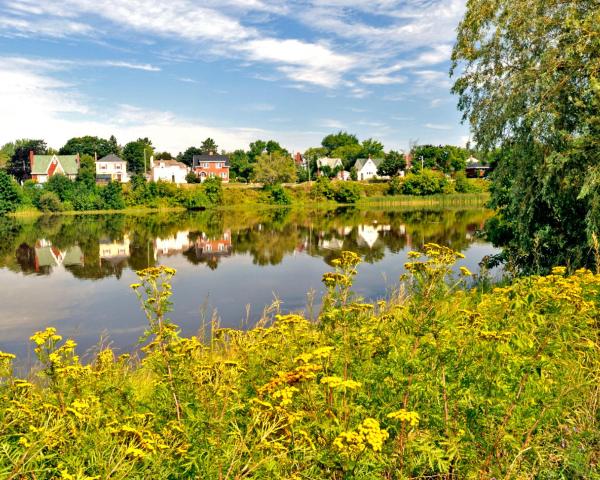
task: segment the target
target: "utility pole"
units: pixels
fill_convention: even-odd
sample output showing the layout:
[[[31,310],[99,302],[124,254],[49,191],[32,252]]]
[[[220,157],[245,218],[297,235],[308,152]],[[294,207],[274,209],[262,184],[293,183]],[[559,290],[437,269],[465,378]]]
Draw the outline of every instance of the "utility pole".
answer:
[[[143,150],[144,156],[144,173],[145,175],[147,171],[146,160],[146,150],[145,146]]]

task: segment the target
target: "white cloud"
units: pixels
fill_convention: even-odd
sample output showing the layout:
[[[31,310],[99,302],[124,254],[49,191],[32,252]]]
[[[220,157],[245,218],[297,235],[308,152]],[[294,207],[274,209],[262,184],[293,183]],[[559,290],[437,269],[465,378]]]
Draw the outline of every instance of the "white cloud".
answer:
[[[436,130],[451,130],[454,128],[450,125],[445,124],[427,123],[423,125],[426,128]]]
[[[123,61],[119,61],[107,60],[108,61],[88,62],[84,62],[91,65],[122,68],[155,72],[161,71],[161,68],[150,64],[140,64]]]
[[[343,122],[333,119],[329,119],[325,118],[327,119],[321,119],[319,123],[320,126],[326,128],[331,129],[335,129],[340,130],[345,128],[345,124]]]

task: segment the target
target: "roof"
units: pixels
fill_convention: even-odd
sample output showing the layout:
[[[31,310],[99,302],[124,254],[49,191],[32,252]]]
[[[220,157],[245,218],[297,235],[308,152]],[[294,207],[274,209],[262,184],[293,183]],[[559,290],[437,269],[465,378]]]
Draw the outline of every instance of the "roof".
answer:
[[[33,160],[33,164],[31,168],[31,174],[38,175],[43,175],[47,173],[53,159],[56,158],[62,167],[66,175],[76,175],[79,169],[78,160],[78,155],[34,155]]]
[[[212,154],[214,155],[204,154],[200,155],[193,155],[193,167],[198,167],[200,163],[211,162],[225,162],[225,166],[229,166],[229,157],[226,155],[220,155]]]
[[[186,169],[187,171],[187,165],[181,162],[174,160],[155,160],[154,163],[154,167],[156,167],[162,163],[163,163],[167,166],[173,166]]]
[[[354,167],[356,171],[360,171],[365,165],[369,159],[374,163],[376,167],[379,167],[383,160],[382,158],[369,158],[371,157],[367,158],[357,159],[355,164]]]
[[[116,155],[111,153],[111,154],[105,156],[96,161],[100,162],[127,162]]]
[[[319,167],[327,166],[328,167],[332,169],[333,169],[339,166],[343,166],[343,161],[339,158],[322,157],[322,158],[317,159],[317,163]]]

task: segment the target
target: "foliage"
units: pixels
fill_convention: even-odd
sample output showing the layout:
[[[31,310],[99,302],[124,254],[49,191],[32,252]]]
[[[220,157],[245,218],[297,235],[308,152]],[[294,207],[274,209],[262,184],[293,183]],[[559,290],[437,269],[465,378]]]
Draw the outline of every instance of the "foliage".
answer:
[[[266,141],[258,140],[249,144],[248,156],[250,163],[255,163],[264,154],[272,154],[277,153],[283,156],[289,156],[289,152],[284,148],[276,141],[272,140]]]
[[[150,159],[154,152],[154,149],[151,141],[147,138],[140,138],[135,141],[126,144],[123,149],[123,159],[128,163],[128,170],[135,173],[144,173],[150,168]]]
[[[80,166],[76,177],[76,181],[85,183],[88,187],[92,187],[96,182],[96,165],[94,159],[91,155],[85,154],[80,156]]]
[[[293,159],[287,154],[277,151],[273,153],[263,153],[258,157],[254,166],[254,180],[267,185],[273,185],[278,183],[293,182],[296,178],[296,168]]]
[[[0,215],[15,211],[21,202],[21,196],[19,188],[12,177],[3,171],[0,171]]]
[[[58,195],[52,191],[44,191],[39,197],[37,207],[43,212],[58,212],[62,210],[62,206],[61,201]]]
[[[449,193],[450,184],[447,178],[440,172],[426,169],[417,174],[411,173],[400,179],[395,181],[394,185],[390,184],[390,191],[392,188],[397,189],[399,182],[400,188],[400,193],[407,195],[431,195],[443,193]]]
[[[453,53],[453,70],[458,73],[453,89],[459,96],[459,107],[470,123],[478,148],[487,152],[498,150],[497,167],[492,176],[492,206],[500,212],[495,224],[510,235],[504,237],[504,257],[521,272],[547,271],[555,264],[566,264],[573,268],[592,263],[592,257],[588,254],[600,224],[598,176],[594,174],[600,163],[600,41],[600,12],[595,2],[576,0],[568,2],[533,0],[486,2],[482,0],[472,0],[458,29],[458,37]]]
[[[347,144],[349,145],[344,145],[337,148],[330,153],[331,158],[338,158],[342,159],[343,165],[345,169],[351,168],[355,163],[357,159],[361,157],[363,153],[363,149],[361,145],[357,144]]]
[[[311,191],[313,198],[320,199],[324,199],[333,200],[335,197],[335,190],[330,180],[327,176],[319,176],[313,185]]]
[[[123,196],[122,186],[121,183],[114,181],[110,181],[106,187],[101,190],[101,197],[104,203],[104,208],[107,209],[117,210],[125,208],[125,202]]]
[[[465,169],[466,163],[469,153],[467,149],[451,145],[438,146],[430,145],[421,145],[413,148],[412,152],[413,162],[413,169],[419,171],[423,162],[424,168],[431,169],[437,169],[447,173],[462,171]]]
[[[338,148],[350,145],[359,145],[358,138],[353,134],[340,130],[337,134],[330,134],[323,138],[321,145],[327,150],[327,154],[329,155]]]
[[[132,284],[148,321],[140,360],[102,346],[87,365],[82,363],[73,340],[64,340],[53,327],[35,333],[31,338],[39,364],[37,372],[20,379],[13,370],[14,355],[0,352],[0,473],[5,477],[66,478],[234,478],[528,478],[596,478],[599,474],[598,392],[600,361],[596,323],[600,310],[600,276],[583,269],[568,277],[563,267],[550,275],[524,278],[487,293],[463,288],[471,274],[464,266],[454,275],[454,263],[462,255],[435,244],[426,244],[423,253],[411,251],[402,293],[376,303],[365,303],[351,291],[360,266],[360,256],[347,251],[332,262],[335,270],[322,275],[327,293],[317,323],[296,314],[276,314],[269,325],[245,331],[215,327],[206,338],[183,338],[169,318],[174,270],[163,266],[138,271],[139,282]]]
[[[158,152],[154,154],[155,161],[156,160],[169,160],[173,159],[172,153],[165,151],[161,152]]]
[[[201,144],[200,149],[204,155],[205,154],[216,153],[218,149],[218,145],[216,144],[215,140],[209,137],[208,136]]]
[[[14,154],[15,148],[15,142],[8,142],[0,147],[0,169],[4,169]]]
[[[243,150],[239,149],[229,154],[230,170],[230,178],[233,179],[244,180],[248,180],[252,175],[252,166],[250,162],[249,155]]]
[[[266,185],[265,188],[268,203],[275,205],[288,205],[292,203],[290,196],[280,183],[273,185]]]
[[[454,188],[457,193],[479,193],[483,191],[483,189],[480,184],[486,180],[476,180],[478,179],[469,180],[466,175],[463,171],[458,171],[454,176]]]
[[[185,177],[186,182],[190,184],[201,183],[201,180],[199,176],[193,172],[192,173],[191,171],[187,173]]]
[[[201,155],[203,153],[201,149],[193,146],[191,146],[177,156],[177,160],[187,165],[188,166],[192,166],[193,162],[193,156],[197,155]]]
[[[353,166],[350,170],[350,179],[353,181],[357,181],[358,179],[358,173],[356,168],[354,167]]]
[[[404,156],[402,153],[395,151],[391,151],[386,154],[384,160],[380,164],[377,170],[377,174],[380,176],[384,176],[393,177],[397,175],[406,168],[406,161]]]
[[[221,178],[215,176],[211,176],[206,179],[203,183],[203,189],[212,205],[220,205],[223,200],[223,190]]]
[[[29,156],[31,150],[38,155],[46,154],[47,150],[47,146],[45,140],[20,139],[15,142],[12,156],[7,165],[7,171],[17,179],[17,181],[21,182],[31,177],[31,168]]]
[[[384,145],[380,141],[370,138],[362,141],[362,150],[361,154],[364,158],[368,158],[370,156],[373,158],[380,158],[385,157],[384,149]]]
[[[344,181],[346,182],[340,182],[335,192],[334,199],[339,203],[352,204],[357,202],[361,198],[361,194],[358,186],[356,183],[350,182]]]
[[[61,155],[88,155],[92,157],[97,153],[98,159],[111,154],[120,155],[120,148],[115,137],[111,136],[109,140],[97,137],[98,136],[84,136],[82,137],[75,137],[68,140],[63,147],[60,148],[59,153]]]

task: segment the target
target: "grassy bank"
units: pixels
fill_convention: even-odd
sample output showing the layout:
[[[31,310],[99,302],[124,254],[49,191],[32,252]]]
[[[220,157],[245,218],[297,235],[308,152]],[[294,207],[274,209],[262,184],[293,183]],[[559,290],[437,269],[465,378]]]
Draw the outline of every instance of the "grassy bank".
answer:
[[[360,206],[397,207],[399,206],[416,207],[440,206],[445,207],[484,207],[489,200],[489,193],[485,192],[484,193],[464,194],[442,194],[425,196],[403,195],[377,196],[361,198],[356,204]]]
[[[322,312],[314,319],[271,311],[256,329],[245,331],[213,327],[193,338],[182,338],[167,318],[173,270],[163,267],[140,271],[140,282],[133,285],[150,324],[141,356],[119,355],[102,345],[89,363],[82,365],[71,340],[64,341],[53,329],[38,332],[31,337],[41,364],[27,379],[11,375],[11,354],[0,354],[0,477],[5,478],[111,478],[296,479],[335,478],[597,478],[600,454],[599,411],[600,356],[597,320],[600,314],[600,276],[582,270],[568,277],[560,268],[551,276],[524,278],[490,292],[464,289],[463,281],[470,273],[463,269],[460,278],[451,277],[452,263],[461,255],[434,244],[425,246],[427,257],[414,252],[403,287],[391,297],[374,304],[364,303],[350,292],[359,257],[346,251],[336,263],[336,271],[322,276],[328,291]]]

